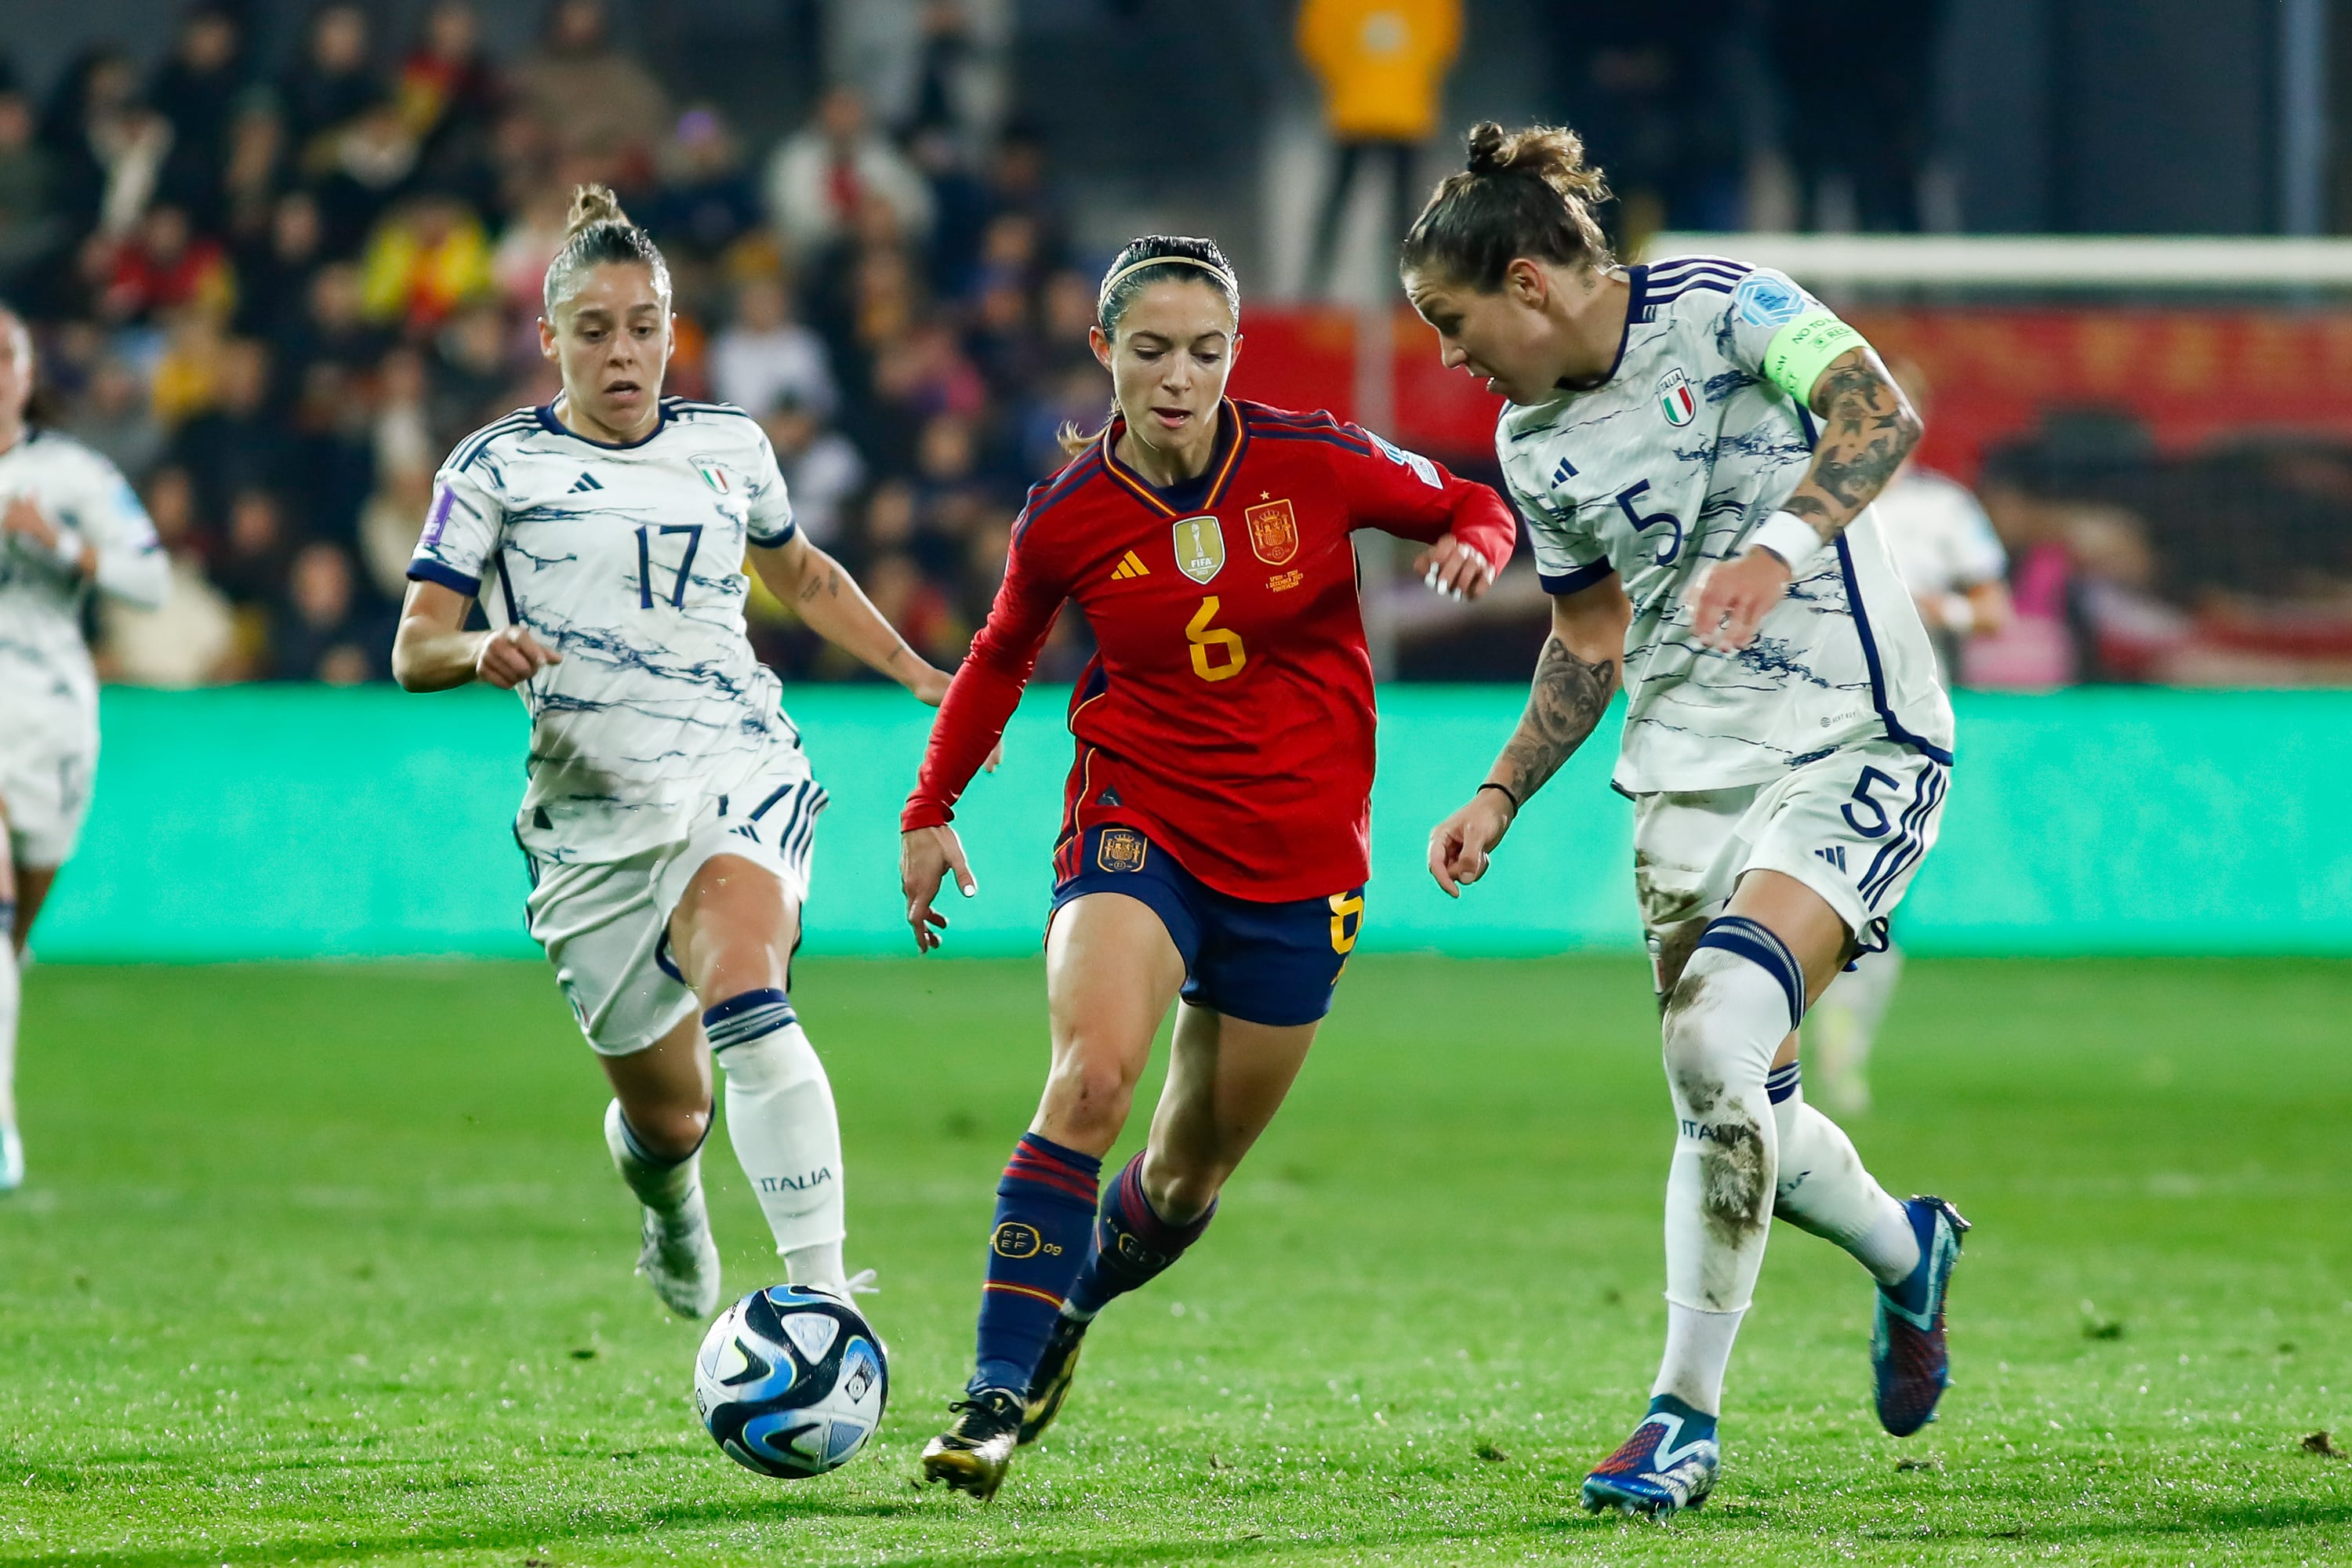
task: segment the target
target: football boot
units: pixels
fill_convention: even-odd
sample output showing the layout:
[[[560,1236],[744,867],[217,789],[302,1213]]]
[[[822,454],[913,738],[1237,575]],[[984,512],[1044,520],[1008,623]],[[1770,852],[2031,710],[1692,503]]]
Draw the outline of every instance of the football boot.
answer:
[[[1059,1315],[1027,1392],[1018,1444],[1024,1447],[1034,1443],[1056,1417],[1073,1383],[1082,1344],[1091,1320],[1079,1320],[1066,1314]]]
[[[1877,1417],[1885,1430],[1896,1437],[1911,1436],[1934,1418],[1939,1399],[1950,1381],[1946,1324],[1946,1303],[1949,1279],[1969,1226],[1952,1205],[1936,1196],[1914,1196],[1904,1205],[1918,1239],[1921,1260],[1915,1271],[1899,1285],[1877,1289],[1871,1353]]]
[[[698,1185],[672,1214],[663,1215],[648,1207],[643,1209],[642,1245],[635,1271],[646,1279],[665,1305],[677,1316],[699,1321],[709,1320],[719,1309],[721,1294],[721,1262],[710,1232],[703,1194]]]
[[[972,1392],[967,1399],[951,1403],[950,1409],[956,1418],[948,1429],[927,1443],[920,1458],[923,1478],[987,1502],[1000,1488],[1016,1447],[1023,1420],[1024,1401],[1011,1389],[991,1388]]]
[[[1659,1395],[1630,1437],[1587,1477],[1580,1490],[1583,1507],[1595,1513],[1612,1507],[1625,1513],[1657,1518],[1700,1508],[1714,1488],[1720,1460],[1715,1420],[1670,1395]]]

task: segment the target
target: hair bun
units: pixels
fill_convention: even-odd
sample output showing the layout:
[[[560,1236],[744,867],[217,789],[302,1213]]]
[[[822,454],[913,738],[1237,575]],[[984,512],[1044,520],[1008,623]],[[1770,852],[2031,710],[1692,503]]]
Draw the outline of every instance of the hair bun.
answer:
[[[612,222],[626,225],[630,222],[612,189],[601,184],[587,184],[576,187],[567,221],[567,238],[599,222]]]
[[[1483,176],[1503,173],[1507,167],[1507,135],[1498,122],[1488,121],[1478,123],[1468,132],[1466,167],[1470,174]]]

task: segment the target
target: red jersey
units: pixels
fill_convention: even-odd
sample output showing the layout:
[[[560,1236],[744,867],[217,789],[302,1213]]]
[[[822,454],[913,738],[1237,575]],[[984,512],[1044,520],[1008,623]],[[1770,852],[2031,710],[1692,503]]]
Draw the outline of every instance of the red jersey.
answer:
[[[1229,398],[1221,408],[1219,447],[1202,482],[1160,492],[1114,457],[1121,420],[1053,479],[1033,489],[1013,530],[1003,583],[942,704],[901,827],[940,826],[1002,734],[1063,603],[1077,602],[1099,647],[1073,694],[1068,725],[1078,742],[1055,858],[1057,879],[1075,874],[1076,847],[1087,828],[1111,823],[1137,827],[1204,885],[1231,896],[1265,903],[1329,896],[1366,881],[1376,731],[1372,671],[1361,620],[1349,531],[1367,527],[1429,543],[1451,532],[1500,570],[1516,543],[1516,519],[1496,493],[1324,413],[1297,414]]]

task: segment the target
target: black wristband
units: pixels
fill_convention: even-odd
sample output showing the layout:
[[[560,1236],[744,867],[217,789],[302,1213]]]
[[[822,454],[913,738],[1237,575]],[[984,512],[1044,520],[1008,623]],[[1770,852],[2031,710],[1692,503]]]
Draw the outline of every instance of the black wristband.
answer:
[[[1491,781],[1486,781],[1478,787],[1481,792],[1491,789],[1502,794],[1510,801],[1515,813],[1521,808],[1522,803],[1517,795],[1504,784]]]

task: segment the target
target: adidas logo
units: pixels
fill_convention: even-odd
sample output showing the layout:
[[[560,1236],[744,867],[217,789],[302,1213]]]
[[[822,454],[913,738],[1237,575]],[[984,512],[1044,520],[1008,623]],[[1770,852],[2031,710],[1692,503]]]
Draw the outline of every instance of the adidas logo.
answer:
[[[1562,483],[1569,478],[1578,475],[1579,471],[1568,459],[1562,458],[1552,474],[1550,481],[1552,485],[1557,486]]]
[[[1111,574],[1112,580],[1120,581],[1142,577],[1150,574],[1149,569],[1132,550],[1129,550]]]
[[[1844,846],[1833,846],[1815,850],[1817,856],[1843,872],[1847,870]]]
[[[583,471],[568,493],[578,493],[590,490],[596,490],[604,488],[591,474]]]

